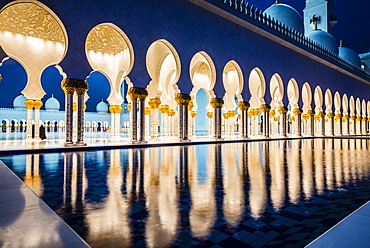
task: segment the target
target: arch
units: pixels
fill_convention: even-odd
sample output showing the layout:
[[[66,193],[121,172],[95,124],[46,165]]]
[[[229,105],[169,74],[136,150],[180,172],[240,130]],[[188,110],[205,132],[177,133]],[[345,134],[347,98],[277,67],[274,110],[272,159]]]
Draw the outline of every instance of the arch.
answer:
[[[175,94],[179,91],[177,85],[178,80],[180,76],[181,70],[181,65],[179,56],[175,48],[166,40],[161,39],[152,43],[148,49],[146,56],[146,62],[147,70],[151,79],[152,79],[148,86],[149,99],[154,98],[160,98],[163,105],[169,105],[172,109],[176,107]]]
[[[35,0],[30,0],[26,2],[22,1],[14,1],[4,6],[0,12],[0,21],[3,25],[0,34],[1,43],[2,48],[9,57],[14,59],[22,64],[27,73],[27,83],[22,92],[27,99],[34,99],[39,100],[46,94],[41,84],[41,75],[44,69],[51,65],[58,64],[64,57],[67,51],[68,45],[68,39],[66,30],[63,24],[56,14],[49,8],[40,2]],[[2,21],[10,19],[13,22]],[[14,26],[18,26],[15,31]]]
[[[314,98],[315,108],[315,112],[318,113],[323,111],[322,107],[323,105],[323,96],[322,91],[320,86],[316,86],[315,90],[314,91]],[[324,95],[327,96],[327,94]],[[330,107],[331,109],[331,106]]]
[[[275,73],[272,77],[270,81],[270,90],[271,100],[271,104],[270,104],[272,109],[275,109],[279,107],[284,105],[282,100],[284,95],[284,88],[282,80],[279,74],[277,73]]]
[[[243,99],[241,95],[242,89],[243,91],[244,80],[242,71],[238,63],[233,60],[230,60],[225,66],[223,72],[223,84],[225,89],[225,93],[224,98],[225,104],[224,106],[226,111],[231,111],[236,109],[237,105],[235,101],[235,95],[238,99],[238,101],[242,101]]]
[[[190,93],[192,99],[194,99],[199,89],[204,89],[207,95],[208,99],[214,98],[215,96],[213,89],[215,85],[216,79],[216,71],[214,63],[210,56],[206,52],[202,51],[195,54],[192,59],[190,63],[189,71],[191,80],[193,87]],[[212,111],[212,108],[208,102],[207,111]],[[194,105],[196,110],[197,106]]]
[[[356,98],[356,103],[355,101],[356,107],[355,105],[356,112],[356,116],[361,116],[361,100],[358,98]]]
[[[134,60],[134,51],[131,42],[125,33],[113,23],[102,23],[91,29],[87,36],[85,43],[85,50],[88,61],[94,71],[98,71],[107,77],[111,87],[110,93],[107,99],[111,105],[120,105],[123,101],[121,90],[122,79],[127,78],[133,66]]]
[[[344,94],[342,98],[343,116],[344,115],[348,115],[349,105],[348,98],[346,94]]]
[[[307,82],[303,84],[302,89],[302,96],[303,108],[303,112],[306,113],[307,111],[313,109],[311,108],[312,98],[312,93],[310,85]]]
[[[297,83],[295,79],[293,78],[289,80],[287,88],[288,101],[291,108],[292,109],[299,108],[298,104],[299,96],[299,88]]]
[[[340,112],[341,106],[341,99],[340,94],[337,90],[334,95],[334,100],[335,114],[341,114],[341,110]]]
[[[361,106],[362,110],[362,117],[366,117],[367,115],[367,107],[366,102],[363,98],[362,103],[362,108]]]
[[[197,106],[197,114],[195,118],[195,132],[197,136],[204,136],[208,135],[208,122],[207,111],[207,107],[209,104],[210,100],[206,92],[207,91],[202,88],[197,91],[194,103],[194,106]]]
[[[261,105],[265,103],[264,98],[265,93],[266,89],[266,85],[264,76],[262,72],[259,68],[255,67],[251,72],[249,76],[249,88],[251,96],[250,101],[249,99],[251,109],[256,109],[260,107]]]

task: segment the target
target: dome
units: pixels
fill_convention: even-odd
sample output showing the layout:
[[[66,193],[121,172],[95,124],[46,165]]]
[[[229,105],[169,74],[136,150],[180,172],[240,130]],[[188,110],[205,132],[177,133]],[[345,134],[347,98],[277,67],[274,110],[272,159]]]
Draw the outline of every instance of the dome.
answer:
[[[107,113],[108,111],[108,104],[106,103],[102,100],[102,101],[97,104],[96,108],[96,112],[101,113]]]
[[[351,64],[360,68],[361,66],[361,60],[358,54],[353,50],[349,48],[345,47],[339,47],[339,56],[350,63]]]
[[[17,96],[14,100],[13,103],[13,107],[16,108],[26,108],[25,104],[23,103],[27,100],[25,96],[21,94],[22,95]]]
[[[55,98],[54,98],[52,94],[52,97],[48,99],[45,103],[45,108],[46,110],[55,111],[59,111],[60,109],[60,105],[59,101]]]
[[[314,29],[316,30],[312,30],[307,36],[307,38],[308,38],[315,42],[319,45],[326,49],[335,53],[338,54],[338,47],[336,39],[330,34],[327,32],[323,31],[319,29]]]
[[[274,4],[265,10],[264,13],[265,14],[287,26],[301,33],[305,32],[304,31],[304,27],[303,23],[302,18],[298,12],[292,7],[286,4],[283,4],[278,2]]]

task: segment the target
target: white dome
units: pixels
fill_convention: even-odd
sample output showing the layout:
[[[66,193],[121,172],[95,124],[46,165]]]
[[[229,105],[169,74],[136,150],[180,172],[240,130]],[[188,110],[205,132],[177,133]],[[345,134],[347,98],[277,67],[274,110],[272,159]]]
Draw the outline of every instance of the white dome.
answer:
[[[16,108],[26,108],[25,104],[23,103],[27,100],[25,96],[21,94],[22,95],[17,96],[14,100],[13,103],[13,107]]]
[[[60,109],[60,105],[59,101],[55,98],[54,99],[53,94],[45,103],[45,108],[46,110],[55,111],[59,111]]]
[[[284,4],[277,2],[265,10],[264,13],[265,14],[287,26],[288,27],[293,29],[301,33],[305,32],[304,31],[304,27],[303,23],[302,18],[298,12],[292,7],[290,5]]]
[[[345,47],[339,47],[339,56],[353,65],[359,67],[360,69],[361,65],[361,60],[358,54],[353,50],[349,48]]]
[[[107,113],[109,108],[108,107],[108,106],[107,102],[106,104],[103,100],[97,104],[96,108],[96,112],[101,113]]]
[[[338,45],[336,39],[329,33],[319,29],[314,29],[316,30],[312,30],[307,36],[307,38],[311,39],[313,41],[324,48],[338,54]]]

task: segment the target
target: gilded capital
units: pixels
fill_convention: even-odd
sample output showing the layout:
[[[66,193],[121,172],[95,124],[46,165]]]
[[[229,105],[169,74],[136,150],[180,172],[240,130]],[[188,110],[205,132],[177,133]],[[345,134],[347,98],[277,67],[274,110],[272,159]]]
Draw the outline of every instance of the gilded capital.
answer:
[[[24,102],[24,103],[27,109],[33,109],[34,107],[34,100],[28,99]]]
[[[120,113],[122,111],[122,107],[118,105],[112,105],[109,107],[109,111],[112,113]]]
[[[191,100],[188,105],[188,111],[192,111],[192,110],[194,106],[194,104]]]
[[[145,100],[148,95],[148,91],[144,88],[136,87],[132,87],[128,89],[128,94],[132,101],[145,101]]]
[[[299,115],[303,113],[302,109],[298,108],[297,108],[293,110],[293,114],[295,115]]]
[[[311,110],[308,110],[307,113],[308,116],[314,116],[315,115],[315,111]]]
[[[191,117],[195,118],[197,114],[196,111],[191,111]]]
[[[235,111],[229,111],[227,112],[229,117],[235,117]]]
[[[146,107],[144,110],[144,114],[146,115],[150,115],[151,111],[151,109]]]
[[[88,89],[88,85],[86,81],[84,80],[80,80],[76,79],[76,83],[75,90],[77,95],[80,96],[84,96]]]
[[[127,104],[127,108],[130,112],[132,109],[132,104],[130,103]]]
[[[260,107],[262,111],[262,112],[266,113],[270,111],[271,107],[269,104],[262,104]]]
[[[368,120],[367,119],[366,117],[362,117],[362,121],[364,122]]]
[[[77,85],[76,79],[70,78],[66,78],[61,81],[61,87],[66,95],[73,95],[76,89]]]
[[[176,110],[172,109],[168,111],[167,114],[169,116],[175,116],[176,112]]]
[[[238,106],[240,110],[244,111],[248,110],[250,106],[249,102],[245,101],[240,101],[239,103],[238,101]]]
[[[327,117],[330,119],[334,117],[334,114],[332,113],[327,113]]]
[[[338,120],[342,118],[342,115],[340,114],[336,114],[335,116],[335,120]]]
[[[40,100],[35,100],[34,103],[34,107],[37,111],[38,110],[43,106],[43,102]]]
[[[161,101],[159,98],[152,98],[154,99],[150,99],[148,102],[148,103],[150,107],[150,108],[154,109],[158,109],[159,105],[160,107]]]
[[[284,106],[282,106],[278,108],[279,115],[280,114],[286,114],[288,112],[288,108]]]
[[[228,119],[229,115],[228,113],[224,113],[223,117],[225,118],[223,119]]]
[[[224,104],[224,102],[222,98],[212,98],[210,102],[210,103],[213,108],[222,108],[222,107]]]
[[[274,110],[270,110],[269,113],[269,117],[274,117],[276,113]]]
[[[161,113],[163,114],[168,113],[168,112],[170,109],[169,105],[161,105],[159,108]]]
[[[325,116],[325,113],[322,111],[320,112],[316,115],[320,118]]]
[[[356,121],[361,121],[361,117],[359,115],[356,119]]]
[[[207,112],[207,117],[209,118],[213,118],[213,112]]]
[[[191,96],[189,94],[181,93],[177,93],[175,99],[179,106],[180,105],[189,105],[189,103],[191,100]]]

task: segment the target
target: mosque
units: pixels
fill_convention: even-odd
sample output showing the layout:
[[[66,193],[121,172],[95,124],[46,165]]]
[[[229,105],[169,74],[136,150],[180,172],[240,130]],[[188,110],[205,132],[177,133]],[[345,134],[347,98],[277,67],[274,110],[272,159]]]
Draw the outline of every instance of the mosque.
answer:
[[[370,53],[359,54],[335,38],[335,25],[337,21],[333,0],[306,0],[303,19],[293,7],[277,1],[263,12],[243,0],[177,0],[93,1],[55,0],[46,1],[28,0],[6,1],[0,7],[0,116],[3,134],[25,133],[24,138],[30,140],[39,139],[39,126],[43,126],[47,133],[66,133],[68,143],[78,143],[83,141],[83,133],[106,132],[111,139],[120,139],[126,135],[133,143],[169,139],[190,140],[199,136],[208,136],[213,139],[233,139],[237,138],[366,135],[370,132]],[[82,88],[76,84],[78,80],[87,84]]]

